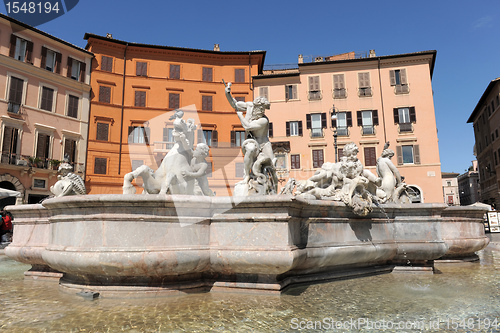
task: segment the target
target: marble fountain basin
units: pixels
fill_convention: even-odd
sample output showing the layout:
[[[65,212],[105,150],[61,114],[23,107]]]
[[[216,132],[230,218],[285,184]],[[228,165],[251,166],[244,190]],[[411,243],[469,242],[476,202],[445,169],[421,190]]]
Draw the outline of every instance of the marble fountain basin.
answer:
[[[95,291],[110,297],[135,294],[161,295],[180,292],[233,291],[279,293],[293,285],[402,270],[432,272],[434,260],[462,260],[471,258],[488,244],[483,225],[484,210],[477,207],[449,207],[444,204],[385,204],[363,217],[356,216],[342,202],[307,200],[284,195],[256,197],[218,197],[147,195],[117,195],[71,196],[45,200],[42,204],[8,206],[14,217],[14,235],[12,243],[5,249],[5,254],[14,260],[33,265],[24,276],[36,279],[57,279],[64,291]]]

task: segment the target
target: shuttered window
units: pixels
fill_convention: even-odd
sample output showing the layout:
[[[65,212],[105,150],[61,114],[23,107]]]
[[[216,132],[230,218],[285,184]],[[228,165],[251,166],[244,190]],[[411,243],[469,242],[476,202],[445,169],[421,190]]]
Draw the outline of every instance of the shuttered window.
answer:
[[[203,96],[202,97],[202,110],[207,111],[212,111],[212,96],[209,96],[205,95]]]
[[[335,74],[334,76],[333,74],[334,88],[334,98],[345,98],[346,96],[345,82],[344,78],[344,74]]]
[[[69,77],[74,80],[80,81],[81,82],[85,82],[85,76],[86,64],[74,59],[70,57],[68,57],[67,64],[67,77]]]
[[[96,157],[95,159],[94,166],[94,174],[106,174],[107,172],[107,158],[100,158]]]
[[[213,80],[213,69],[208,67],[203,67],[202,70],[202,81],[212,82]]]
[[[241,83],[245,82],[245,69],[235,69],[235,82],[237,83]]]
[[[149,144],[150,131],[150,127],[136,126],[129,126],[128,131],[128,143],[144,143]]]
[[[78,118],[79,98],[75,96],[71,95],[69,95],[68,98],[68,107],[67,114],[69,117]]]
[[[16,164],[17,146],[18,139],[19,133],[19,129],[5,126],[3,136],[2,151],[1,162],[3,163]]]
[[[259,96],[265,97],[268,101],[269,99],[269,88],[267,87],[259,87]]]
[[[68,162],[71,163],[75,162],[76,158],[76,141],[71,139],[66,138],[64,144],[64,158],[68,158]]]
[[[402,146],[398,146],[397,145],[396,150],[398,161],[398,165],[407,164],[420,164],[421,162],[420,158],[419,145],[404,145]]]
[[[113,58],[106,56],[102,56],[101,59],[101,70],[105,71],[112,72],[113,66]]]
[[[364,147],[364,154],[365,162],[365,166],[375,166],[376,164],[376,148],[374,147]]]
[[[40,133],[38,133],[37,140],[36,152],[35,156],[43,160],[47,159],[49,157],[50,141],[50,136],[46,134]]]
[[[302,121],[289,121],[291,122],[286,122],[286,136],[302,136],[303,134]]]
[[[271,121],[268,126],[268,137],[272,138],[273,136],[274,131],[273,130],[273,124]]]
[[[176,93],[169,93],[169,108],[172,109],[178,109],[180,106],[180,94]]]
[[[231,146],[234,147],[241,147],[246,138],[246,132],[244,131],[231,131]]]
[[[111,87],[105,86],[100,86],[99,89],[99,102],[108,103],[110,103],[111,99]]]
[[[244,177],[244,163],[238,162],[236,163],[235,164],[235,178],[240,178]]]
[[[22,103],[23,90],[24,86],[24,80],[14,77],[10,76],[10,80],[9,97],[8,112],[18,114],[20,110],[20,107]]]
[[[137,62],[136,65],[136,75],[139,76],[147,76],[147,62]]]
[[[33,42],[25,40],[16,36],[13,33],[11,36],[9,53],[9,57],[14,58],[22,62],[31,63],[32,58],[33,46]]]
[[[138,107],[145,107],[146,105],[146,92],[144,91],[135,91],[135,106]]]
[[[103,141],[108,141],[109,139],[109,124],[107,123],[102,123],[98,122],[96,128],[96,140]]]
[[[312,150],[313,164],[313,168],[320,168],[324,163],[324,159],[323,150],[321,149],[317,150]]]
[[[300,154],[292,154],[291,157],[291,169],[300,169]]]
[[[180,65],[171,64],[170,66],[169,77],[171,79],[180,79]]]
[[[308,79],[309,90],[309,94],[308,96],[309,100],[317,100],[321,99],[320,82],[320,77],[318,76],[310,76]]]
[[[285,85],[285,99],[288,100],[293,100],[298,99],[297,92],[297,85]]]
[[[370,80],[370,76],[369,72],[364,72],[362,73],[358,73],[359,97],[367,96],[372,96],[372,92]]]
[[[42,89],[42,93],[40,105],[40,108],[44,110],[51,111],[53,107],[54,89],[43,86]]]

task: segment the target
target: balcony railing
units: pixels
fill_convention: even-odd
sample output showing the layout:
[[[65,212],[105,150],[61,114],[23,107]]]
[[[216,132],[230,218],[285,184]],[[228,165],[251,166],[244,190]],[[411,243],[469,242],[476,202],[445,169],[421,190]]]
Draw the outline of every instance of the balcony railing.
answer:
[[[368,97],[372,96],[372,91],[371,87],[365,87],[363,88],[359,88],[358,91],[358,95],[361,97]]]
[[[322,96],[321,91],[309,91],[308,94],[308,100],[321,100],[322,98]]]
[[[365,135],[375,134],[375,130],[373,125],[369,125],[371,126],[362,126],[362,134]]]
[[[400,133],[405,132],[413,132],[413,130],[412,123],[399,123],[399,129]]]
[[[396,85],[395,88],[395,94],[405,94],[409,93],[409,85],[407,84],[403,84],[405,85]]]
[[[322,128],[312,128],[311,131],[311,138],[315,138],[324,137],[323,130]]]
[[[333,98],[336,99],[346,98],[347,96],[346,89],[344,88],[342,89],[334,89],[333,92]]]
[[[349,136],[349,132],[348,127],[337,127],[337,135],[340,136]]]
[[[7,111],[10,113],[15,114],[20,114],[21,112],[21,104],[13,102],[9,102],[8,105]]]
[[[43,158],[39,158],[30,156],[11,153],[2,152],[0,162],[2,164],[7,164],[25,167],[42,169],[53,170],[58,170],[59,165],[63,162],[55,159]],[[69,162],[73,167],[73,172],[78,173],[83,173],[85,170],[83,163],[79,163]]]

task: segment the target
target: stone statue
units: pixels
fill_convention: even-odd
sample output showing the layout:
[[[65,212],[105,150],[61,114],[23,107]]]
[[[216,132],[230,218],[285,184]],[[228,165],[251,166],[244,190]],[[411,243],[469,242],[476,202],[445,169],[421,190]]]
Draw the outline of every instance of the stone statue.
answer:
[[[390,159],[394,156],[394,152],[388,148],[388,142],[384,147],[382,155],[377,161],[377,171],[378,177],[371,172],[365,169],[357,157],[359,150],[355,143],[349,143],[344,146],[343,155],[340,162],[336,163],[325,162],[315,174],[307,180],[297,185],[296,195],[300,195],[306,198],[341,201],[353,209],[354,213],[363,216],[367,215],[372,209],[373,201],[377,204],[386,202],[407,203],[411,202],[408,195],[406,186],[403,182],[399,172]]]
[[[196,126],[193,119],[189,119],[185,122],[182,118],[184,113],[178,109],[170,119],[174,119],[173,137],[175,144],[165,157],[157,170],[153,171],[149,166],[143,165],[124,176],[123,194],[131,194],[135,193],[135,189],[131,181],[141,176],[143,180],[144,194],[181,194],[194,195],[196,182],[201,190],[200,194],[205,195],[213,195],[213,193],[208,187],[208,181],[205,174],[207,166],[205,159],[208,156],[209,148],[206,144],[198,144],[196,151],[193,150],[194,136]]]
[[[247,138],[242,145],[242,152],[244,156],[244,179],[235,186],[235,195],[256,195],[277,194],[277,177],[275,167],[276,160],[268,137],[269,121],[265,114],[265,109],[270,109],[270,103],[265,97],[259,96],[252,102],[241,102],[235,100],[231,94],[231,83],[228,83],[225,89],[226,96],[230,104],[236,111],[238,117],[242,125],[246,132]],[[246,111],[246,117],[243,116],[243,111]]]
[[[82,195],[86,194],[86,190],[85,185],[83,180],[80,176],[73,173],[73,166],[67,162],[66,158],[65,161],[59,166],[58,171],[61,175],[58,175],[58,181],[52,186],[51,186],[50,190],[54,195],[55,197],[59,197],[73,195]]]

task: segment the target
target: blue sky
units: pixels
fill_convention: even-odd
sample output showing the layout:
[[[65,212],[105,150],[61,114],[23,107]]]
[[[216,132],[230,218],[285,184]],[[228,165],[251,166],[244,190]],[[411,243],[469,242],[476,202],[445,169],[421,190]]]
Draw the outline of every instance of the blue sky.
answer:
[[[81,47],[86,46],[82,36],[87,32],[103,35],[110,33],[117,39],[133,42],[205,49],[211,49],[214,43],[220,44],[222,51],[266,50],[266,65],[296,63],[298,54],[311,55],[328,55],[352,51],[361,52],[375,49],[378,56],[430,50],[438,50],[433,80],[434,100],[437,123],[442,171],[463,173],[475,158],[473,154],[474,137],[471,124],[465,123],[490,81],[500,76],[500,41],[498,32],[500,13],[500,1],[427,0],[413,1],[354,1],[318,0],[310,2],[291,0],[286,2],[269,0],[243,1],[154,1],[150,0],[134,1],[129,0],[111,1],[82,0],[66,14],[37,28]],[[1,13],[6,13],[5,8],[1,6]]]

